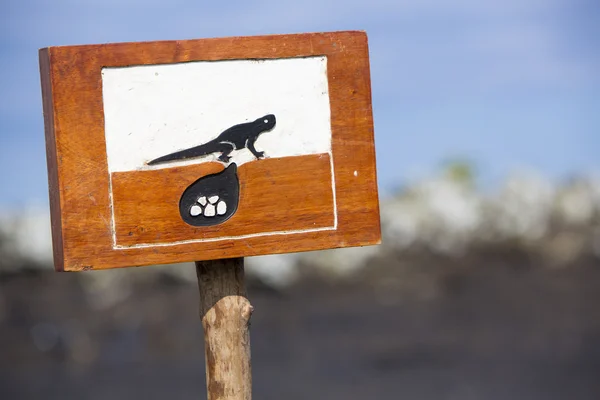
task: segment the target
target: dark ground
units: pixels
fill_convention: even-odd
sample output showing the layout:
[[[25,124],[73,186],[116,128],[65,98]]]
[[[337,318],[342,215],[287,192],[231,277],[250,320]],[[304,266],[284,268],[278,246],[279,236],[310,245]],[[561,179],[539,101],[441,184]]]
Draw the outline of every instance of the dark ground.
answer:
[[[600,262],[589,259],[561,269],[548,269],[524,255],[501,256],[486,254],[452,261],[428,256],[374,261],[368,269],[351,280],[333,282],[313,275],[284,291],[278,291],[251,280],[248,294],[255,308],[251,327],[254,399],[344,399],[512,399],[600,399]],[[80,284],[81,274],[29,273],[0,278],[0,399],[206,399],[201,325],[198,318],[198,296],[196,286],[165,278],[137,283],[132,295],[116,306],[99,311],[90,306]]]

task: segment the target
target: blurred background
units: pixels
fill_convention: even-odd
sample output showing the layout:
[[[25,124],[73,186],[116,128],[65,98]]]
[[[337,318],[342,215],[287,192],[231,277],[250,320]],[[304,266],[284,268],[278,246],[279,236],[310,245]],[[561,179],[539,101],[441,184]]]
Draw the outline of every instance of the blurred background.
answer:
[[[252,323],[254,396],[261,399],[360,399],[397,398],[420,399],[600,399],[600,135],[600,3],[594,0],[509,0],[490,2],[467,0],[274,1],[98,0],[1,0],[0,5],[0,313],[0,399],[121,399],[206,398],[202,335],[194,266],[187,264],[68,274],[52,273],[45,151],[37,50],[45,46],[357,29],[366,30],[369,36],[383,242],[380,246],[246,259],[250,298],[255,308]]]

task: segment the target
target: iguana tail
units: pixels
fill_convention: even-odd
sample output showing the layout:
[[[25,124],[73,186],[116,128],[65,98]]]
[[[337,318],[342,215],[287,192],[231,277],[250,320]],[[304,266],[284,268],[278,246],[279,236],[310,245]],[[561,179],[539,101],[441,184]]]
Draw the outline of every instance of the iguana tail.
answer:
[[[147,163],[149,165],[153,165],[166,162],[178,160],[183,160],[193,158],[210,154],[219,150],[214,148],[216,143],[212,142],[208,142],[208,143],[190,148],[175,152],[152,160]]]

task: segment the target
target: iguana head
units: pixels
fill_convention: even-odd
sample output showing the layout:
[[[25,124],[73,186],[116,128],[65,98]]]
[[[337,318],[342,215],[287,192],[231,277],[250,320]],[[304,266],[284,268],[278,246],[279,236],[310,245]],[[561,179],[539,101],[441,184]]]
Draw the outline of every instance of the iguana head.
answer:
[[[276,123],[276,120],[275,115],[271,114],[268,114],[254,121],[254,122],[261,132],[272,130]]]

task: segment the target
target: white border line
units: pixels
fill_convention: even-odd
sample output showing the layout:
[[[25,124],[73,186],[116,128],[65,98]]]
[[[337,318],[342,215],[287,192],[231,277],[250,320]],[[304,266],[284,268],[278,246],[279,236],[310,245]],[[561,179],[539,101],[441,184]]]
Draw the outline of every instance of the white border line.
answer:
[[[185,244],[223,241],[230,240],[237,240],[260,237],[298,234],[332,230],[333,231],[337,230],[338,224],[337,199],[335,180],[335,171],[332,151],[333,141],[333,128],[330,124],[331,130],[331,146],[328,152],[330,159],[332,191],[334,226],[324,227],[309,229],[305,229],[286,231],[281,231],[265,232],[235,236],[226,236],[213,238],[195,239],[165,243],[142,243],[129,246],[118,245],[117,241],[115,216],[114,207],[114,202],[112,184],[112,174],[109,170],[109,199],[111,216],[112,244],[113,250],[123,250],[139,248],[145,248],[175,246]],[[325,73],[328,78],[328,59],[325,55],[326,65]],[[329,104],[331,108],[331,98],[329,98]],[[327,84],[329,87],[329,81],[327,78]]]
[[[204,239],[195,239],[172,242],[168,243],[146,244],[138,244],[130,246],[118,246],[112,248],[115,250],[123,250],[139,248],[146,248],[161,247],[174,246],[186,244],[223,241],[226,240],[236,240],[267,236],[288,235],[306,233],[324,231],[336,230],[336,227],[321,227],[323,228],[318,228],[302,230],[284,231],[278,231],[272,232],[251,234],[236,236],[223,237]]]

